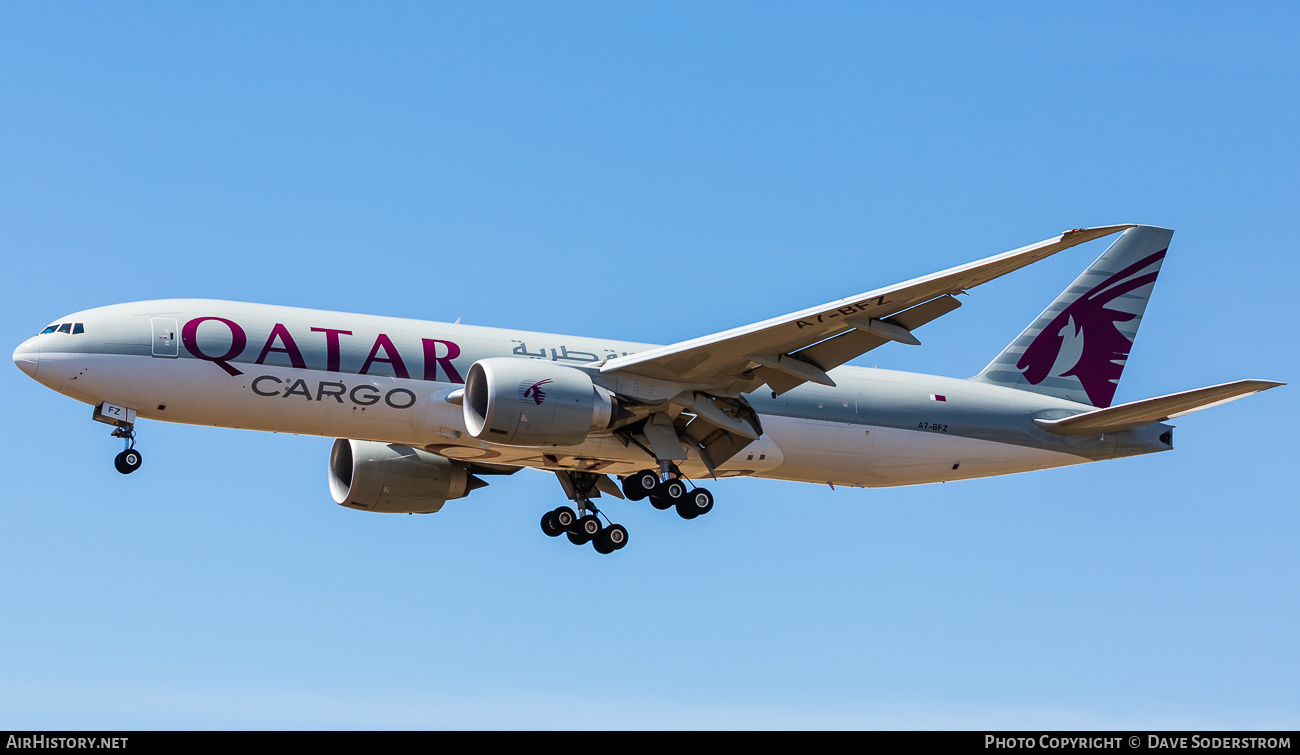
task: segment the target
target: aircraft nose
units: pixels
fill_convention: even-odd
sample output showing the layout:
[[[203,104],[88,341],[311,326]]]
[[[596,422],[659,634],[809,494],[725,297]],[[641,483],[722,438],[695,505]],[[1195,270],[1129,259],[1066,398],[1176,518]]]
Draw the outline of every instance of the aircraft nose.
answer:
[[[13,353],[13,360],[20,369],[30,377],[35,378],[39,367],[40,348],[34,337],[19,345]]]

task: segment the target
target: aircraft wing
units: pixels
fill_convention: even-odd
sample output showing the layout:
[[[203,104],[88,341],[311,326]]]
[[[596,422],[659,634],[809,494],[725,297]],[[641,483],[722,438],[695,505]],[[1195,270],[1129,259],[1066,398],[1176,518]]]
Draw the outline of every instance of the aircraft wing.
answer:
[[[766,384],[779,394],[807,381],[834,386],[827,371],[890,340],[919,345],[911,330],[960,306],[954,295],[1072,247],[1134,226],[1128,224],[1069,230],[1054,238],[954,268],[746,326],[609,360],[600,367],[602,373],[617,372],[723,389],[739,382]]]

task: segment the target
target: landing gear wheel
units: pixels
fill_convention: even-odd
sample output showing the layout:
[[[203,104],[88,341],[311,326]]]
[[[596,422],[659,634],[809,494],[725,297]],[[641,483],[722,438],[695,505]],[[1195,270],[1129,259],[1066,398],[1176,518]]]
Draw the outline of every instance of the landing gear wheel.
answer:
[[[670,479],[659,484],[656,489],[656,494],[665,499],[676,502],[684,497],[687,492],[686,484],[682,480],[676,479]]]
[[[639,501],[654,493],[660,482],[657,473],[646,469],[623,479],[622,490],[629,500]]]
[[[626,528],[620,524],[612,524],[603,531],[602,536],[604,540],[612,546],[613,550],[619,550],[626,546],[628,539],[628,533]]]
[[[557,537],[565,531],[557,525],[555,521],[555,516],[556,512],[552,511],[548,511],[542,516],[541,523],[541,529],[548,537]]]
[[[596,516],[588,514],[580,518],[574,528],[568,532],[570,541],[577,545],[581,545],[594,540],[601,534],[603,528],[601,522]]]
[[[709,490],[702,488],[698,488],[688,496],[695,507],[699,515],[710,513],[714,505],[714,498]]]
[[[627,540],[627,529],[620,524],[612,524],[601,532],[593,541],[593,546],[596,551],[602,554],[608,554],[625,547]]]
[[[573,509],[566,506],[562,506],[549,513],[553,522],[557,529],[563,532],[567,532],[576,524],[577,516]]]
[[[656,509],[665,510],[676,505],[686,497],[687,491],[685,483],[679,479],[670,479],[657,484],[655,491],[651,496],[651,503]]]
[[[713,497],[709,491],[703,488],[697,488],[676,504],[678,514],[684,519],[692,519],[710,512],[714,505]]]
[[[122,474],[129,474],[139,469],[142,463],[142,457],[139,451],[132,448],[119,453],[114,460],[115,469]]]

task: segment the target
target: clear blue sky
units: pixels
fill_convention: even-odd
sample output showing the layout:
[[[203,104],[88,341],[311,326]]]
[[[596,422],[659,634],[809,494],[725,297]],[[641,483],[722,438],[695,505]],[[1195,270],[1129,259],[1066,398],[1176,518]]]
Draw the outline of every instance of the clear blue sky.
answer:
[[[11,348],[61,314],[107,303],[178,296],[214,297],[668,343],[732,327],[1038,241],[1071,227],[1129,221],[1178,230],[1117,398],[1122,402],[1244,377],[1296,381],[1299,12],[1294,3],[814,3],[224,4],[7,2],[0,9],[0,241],[5,267],[0,328]],[[1005,478],[892,490],[848,490],[752,479],[716,483],[717,509],[694,523],[629,502],[608,507],[632,532],[629,547],[609,558],[542,536],[537,519],[563,499],[554,477],[525,470],[427,517],[369,515],[334,506],[324,483],[329,439],[141,423],[142,472],[124,478],[110,464],[119,446],[82,406],[6,367],[5,499],[0,511],[0,728],[312,727],[1257,727],[1300,728],[1300,605],[1294,385],[1180,420],[1174,453]],[[956,376],[974,375],[1102,249],[1094,243],[978,289],[961,310],[926,328],[921,349],[887,345],[862,363]]]

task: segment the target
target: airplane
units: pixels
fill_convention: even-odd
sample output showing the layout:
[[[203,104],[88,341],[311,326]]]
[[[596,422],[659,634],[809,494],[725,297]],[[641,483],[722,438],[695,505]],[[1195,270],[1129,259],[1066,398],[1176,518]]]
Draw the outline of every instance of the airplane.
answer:
[[[1238,381],[1116,405],[1113,397],[1174,231],[1130,224],[1068,230],[1054,238],[950,269],[774,318],[667,346],[217,300],[174,299],[103,306],[62,317],[14,350],[15,365],[47,387],[94,407],[92,418],[110,425],[124,447],[114,464],[123,475],[141,468],[135,425],[145,419],[336,438],[328,458],[328,483],[334,502],[359,511],[430,514],[488,484],[483,478],[534,468],[554,472],[569,502],[542,515],[542,532],[608,554],[627,546],[628,532],[595,504],[602,494],[651,504],[690,520],[712,511],[714,495],[695,481],[748,476],[856,487],[887,487],[980,478],[1171,450],[1171,419],[1282,385],[1265,379]],[[963,379],[853,366],[846,363],[886,343],[919,344],[916,329],[957,309],[970,289],[1077,245],[1119,233],[1113,243],[978,375]]]

